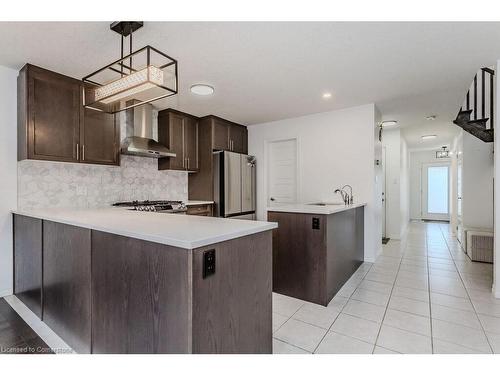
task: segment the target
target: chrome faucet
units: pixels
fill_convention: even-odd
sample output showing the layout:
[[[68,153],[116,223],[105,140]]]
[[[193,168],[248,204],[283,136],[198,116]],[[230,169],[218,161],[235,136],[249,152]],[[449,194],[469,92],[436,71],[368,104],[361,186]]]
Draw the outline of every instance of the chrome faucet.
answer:
[[[338,189],[335,190],[335,193],[340,193],[343,201],[345,205],[353,204],[353,202],[352,187],[349,185],[344,185],[342,188]],[[348,193],[344,190],[347,186],[348,187],[350,188],[350,194]]]
[[[348,196],[346,192],[342,189],[337,189],[336,188],[335,193],[340,193],[343,201],[346,206],[348,203]]]
[[[343,191],[347,186],[350,190],[350,193],[347,198],[348,198],[348,204],[353,204],[354,200],[353,197],[353,190],[351,185],[344,185],[342,188]]]

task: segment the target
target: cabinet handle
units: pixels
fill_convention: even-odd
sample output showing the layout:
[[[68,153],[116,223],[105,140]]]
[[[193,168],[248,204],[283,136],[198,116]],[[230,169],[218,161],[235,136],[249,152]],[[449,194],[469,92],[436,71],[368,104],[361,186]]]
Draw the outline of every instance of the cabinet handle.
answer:
[[[82,145],[82,161],[86,160],[85,159],[85,145]]]
[[[79,143],[77,143],[76,146],[76,160],[79,160]]]
[[[190,162],[189,164],[190,159],[188,157],[187,159],[187,169],[189,169],[189,166]]]
[[[186,158],[183,158],[183,168],[186,168]]]

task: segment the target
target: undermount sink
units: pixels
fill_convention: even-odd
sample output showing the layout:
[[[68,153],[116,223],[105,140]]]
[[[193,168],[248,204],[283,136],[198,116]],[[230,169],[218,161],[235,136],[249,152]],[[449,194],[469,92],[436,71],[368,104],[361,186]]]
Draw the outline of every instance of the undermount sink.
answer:
[[[321,202],[317,203],[310,203],[307,205],[324,206],[329,206],[344,205],[343,203],[331,202]]]

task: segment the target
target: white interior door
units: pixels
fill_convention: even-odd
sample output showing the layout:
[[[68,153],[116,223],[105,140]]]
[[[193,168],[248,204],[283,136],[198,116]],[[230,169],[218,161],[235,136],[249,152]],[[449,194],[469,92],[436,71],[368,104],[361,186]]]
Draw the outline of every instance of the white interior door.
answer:
[[[450,163],[434,163],[430,164],[422,164],[422,176],[421,180],[422,184],[421,189],[422,193],[421,206],[422,218],[430,220],[450,220],[449,194],[450,194]]]
[[[268,205],[272,205],[282,203],[293,203],[297,202],[297,178],[298,174],[297,167],[297,139],[289,139],[270,142],[268,143],[267,178],[267,193]]]

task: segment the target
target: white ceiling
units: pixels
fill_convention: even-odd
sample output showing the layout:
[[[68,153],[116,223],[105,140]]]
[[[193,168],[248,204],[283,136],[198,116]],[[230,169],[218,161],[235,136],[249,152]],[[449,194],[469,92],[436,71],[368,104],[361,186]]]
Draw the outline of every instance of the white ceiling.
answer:
[[[290,23],[286,22],[264,23],[210,23],[146,22],[144,27],[134,35],[135,48],[149,44],[176,58],[179,63],[180,94],[159,104],[160,108],[172,107],[197,115],[215,114],[248,125],[375,102],[384,118],[398,120],[411,147],[418,147],[421,133],[431,132],[440,135],[435,145],[442,145],[457,129],[450,122],[455,116],[466,90],[478,68],[491,65],[500,57],[500,23],[366,23],[316,22]],[[0,23],[0,64],[18,69],[27,62],[80,78],[109,63],[119,57],[119,36],[111,31],[107,22],[45,23],[5,23]],[[212,97],[195,97],[189,91],[189,86],[201,82],[214,86],[216,91]],[[424,117],[431,114],[439,116],[433,123],[425,122]],[[331,100],[323,100],[321,96],[326,90],[333,93]],[[427,131],[424,126],[433,126]]]

